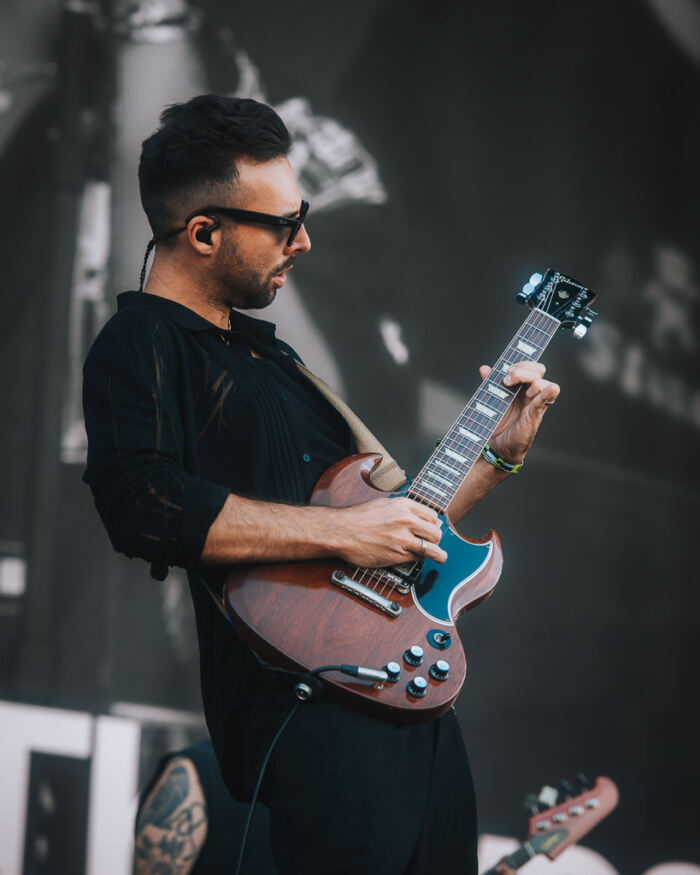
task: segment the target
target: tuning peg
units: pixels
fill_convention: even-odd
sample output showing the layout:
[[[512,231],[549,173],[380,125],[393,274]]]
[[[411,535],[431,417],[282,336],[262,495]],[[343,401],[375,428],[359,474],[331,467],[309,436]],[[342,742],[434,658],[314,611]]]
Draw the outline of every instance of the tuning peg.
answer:
[[[531,283],[526,283],[522,288],[521,292],[516,295],[516,300],[519,304],[524,305],[528,300],[534,292],[534,287]]]
[[[557,803],[558,797],[558,792],[555,788],[545,784],[541,789],[538,797],[539,801],[547,807],[552,807]]]
[[[588,330],[588,326],[582,323],[578,323],[575,327],[573,331],[574,336],[578,339],[582,339],[586,334]]]
[[[535,291],[542,281],[542,274],[538,273],[533,273],[527,283],[523,286],[521,291],[516,296],[516,301],[521,304],[525,304]]]
[[[528,793],[523,800],[523,807],[532,815],[538,814],[543,808],[537,796],[532,793]]]
[[[559,786],[560,794],[563,799],[569,799],[573,797],[574,793],[574,788],[573,784],[566,779],[561,779]]]
[[[590,789],[592,785],[588,777],[584,773],[580,772],[576,774],[576,782],[580,787],[583,792]]]

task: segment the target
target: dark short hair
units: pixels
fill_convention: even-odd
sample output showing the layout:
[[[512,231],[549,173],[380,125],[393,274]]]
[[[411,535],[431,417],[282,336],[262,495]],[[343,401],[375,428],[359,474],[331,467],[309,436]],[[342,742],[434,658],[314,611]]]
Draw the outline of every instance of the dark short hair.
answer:
[[[182,224],[184,219],[183,209],[197,209],[200,204],[192,202],[201,194],[206,201],[217,185],[229,183],[237,178],[237,160],[244,158],[259,163],[286,156],[291,148],[291,136],[277,113],[268,106],[252,99],[230,97],[210,94],[198,96],[185,103],[169,105],[161,114],[159,128],[143,142],[138,171],[141,202],[154,235],[159,236]]]

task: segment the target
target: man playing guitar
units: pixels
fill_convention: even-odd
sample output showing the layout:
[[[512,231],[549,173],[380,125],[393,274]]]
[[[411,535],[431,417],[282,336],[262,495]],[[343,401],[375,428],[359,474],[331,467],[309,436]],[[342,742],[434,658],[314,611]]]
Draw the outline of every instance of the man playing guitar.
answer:
[[[153,231],[154,262],[143,291],[120,294],[118,310],[94,343],[85,365],[84,404],[89,448],[86,478],[115,549],[151,562],[153,575],[163,578],[170,564],[187,568],[197,621],[204,709],[212,741],[229,791],[239,799],[250,799],[265,752],[290,707],[289,679],[267,670],[220,613],[209,595],[221,593],[227,565],[333,556],[359,566],[387,566],[418,559],[445,560],[437,514],[426,502],[384,497],[345,509],[307,506],[310,490],[330,465],[357,451],[347,423],[296,368],[296,352],[276,338],[274,326],[238,312],[270,304],[296,262],[311,246],[304,222],[307,209],[286,156],[292,143],[282,122],[270,108],[251,100],[208,95],[164,110],[160,128],[144,142],[139,167],[140,196]],[[422,873],[453,864],[460,873],[476,873],[476,819],[469,766],[454,712],[430,722],[396,727],[322,698],[300,709],[279,740],[261,791],[270,813],[273,854],[280,873]],[[503,385],[522,388],[491,440],[492,453],[513,465],[522,461],[560,387],[544,379],[544,366],[527,361],[511,365]],[[508,474],[480,457],[448,509],[455,523]]]

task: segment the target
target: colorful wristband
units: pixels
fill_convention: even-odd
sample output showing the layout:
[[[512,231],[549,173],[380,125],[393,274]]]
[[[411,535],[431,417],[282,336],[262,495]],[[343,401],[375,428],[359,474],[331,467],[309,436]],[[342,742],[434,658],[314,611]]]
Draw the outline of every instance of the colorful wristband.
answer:
[[[482,457],[494,467],[499,470],[503,471],[510,474],[515,474],[519,472],[523,466],[524,462],[521,462],[516,464],[510,463],[495,454],[487,442],[481,453]]]

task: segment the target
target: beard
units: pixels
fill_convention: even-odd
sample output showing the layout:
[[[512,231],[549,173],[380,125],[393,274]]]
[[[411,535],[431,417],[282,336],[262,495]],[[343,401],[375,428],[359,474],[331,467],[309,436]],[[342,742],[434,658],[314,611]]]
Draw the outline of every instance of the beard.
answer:
[[[262,309],[270,305],[276,297],[277,289],[271,284],[272,274],[268,283],[253,282],[255,277],[251,277],[251,282],[244,287],[239,287],[235,289],[229,288],[222,299],[229,308],[235,308],[243,310],[252,309]]]
[[[214,266],[210,292],[210,296],[215,302],[224,304],[230,309],[263,309],[273,302],[277,293],[277,288],[271,280],[280,270],[279,266],[267,272],[258,271],[254,265],[246,265],[240,257],[236,245],[227,234],[222,243],[218,264]]]

